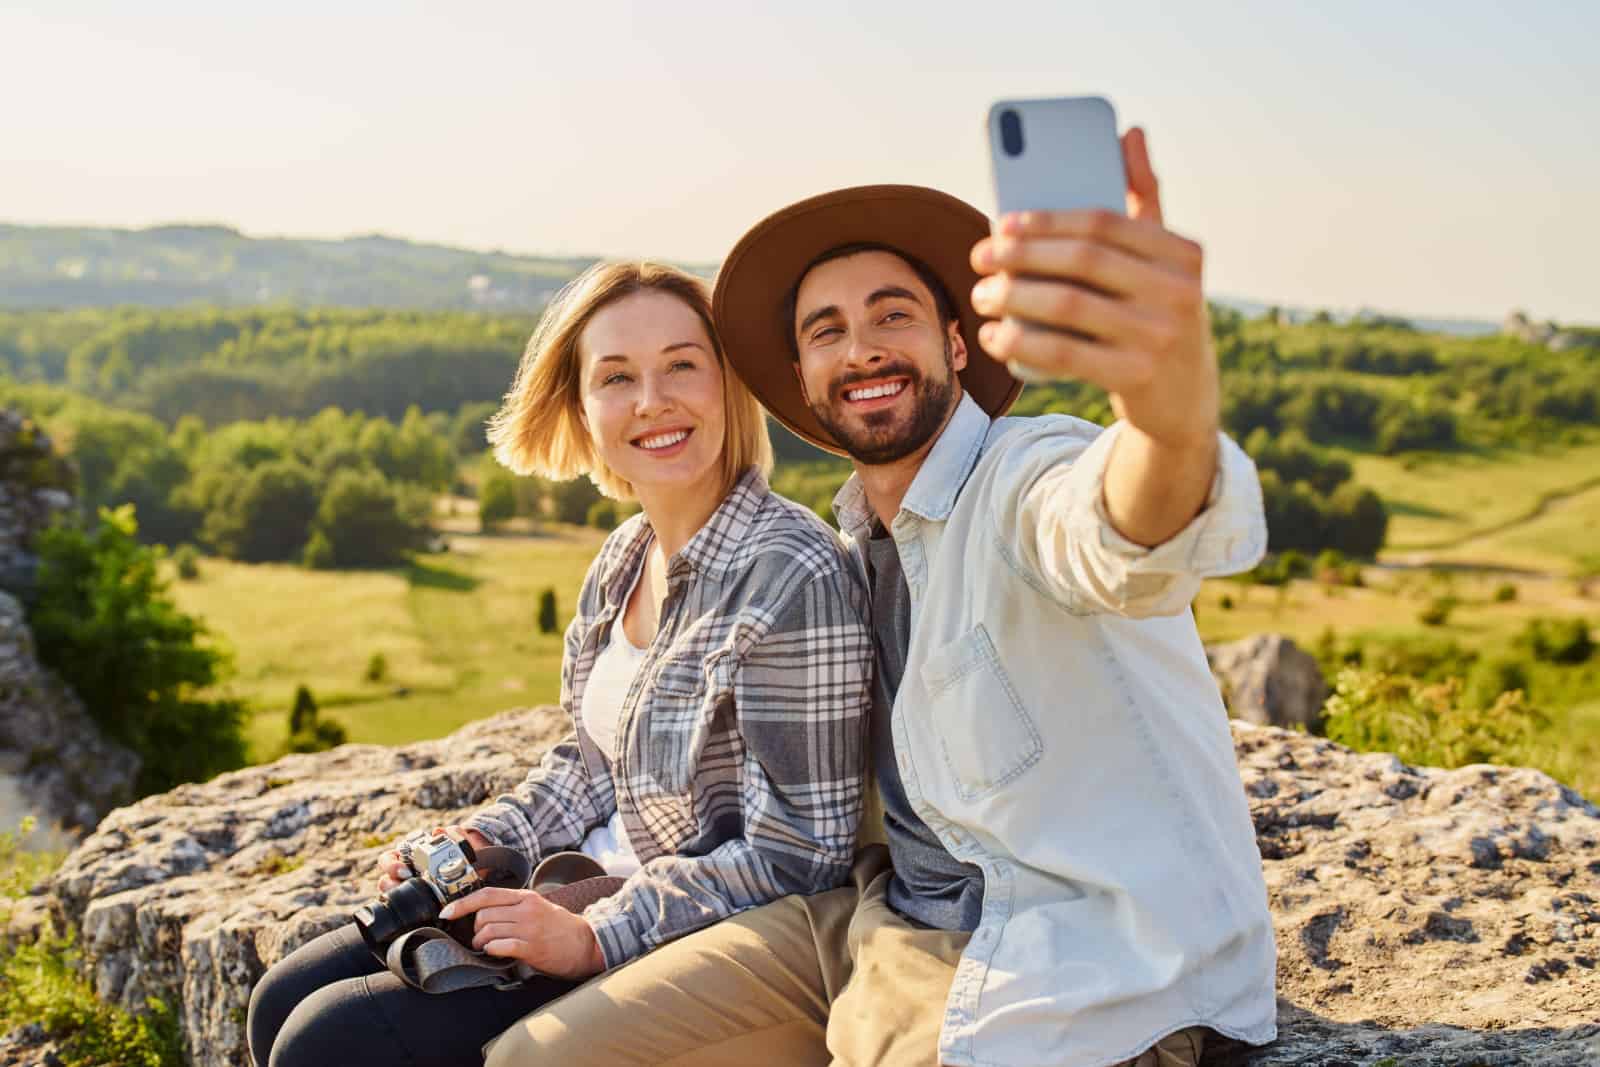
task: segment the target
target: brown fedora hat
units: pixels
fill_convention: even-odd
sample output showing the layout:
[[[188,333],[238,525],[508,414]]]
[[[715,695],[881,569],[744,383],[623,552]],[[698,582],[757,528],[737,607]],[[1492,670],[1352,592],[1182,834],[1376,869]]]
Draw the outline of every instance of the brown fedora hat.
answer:
[[[844,454],[806,404],[793,368],[793,324],[786,319],[786,299],[805,269],[824,253],[849,243],[875,243],[898,249],[926,264],[942,281],[958,311],[969,359],[960,376],[964,388],[992,417],[1005,413],[1019,394],[1023,384],[983,351],[976,336],[981,320],[970,306],[970,290],[979,278],[968,262],[972,246],[991,231],[988,217],[967,203],[934,189],[907,185],[874,185],[839,190],[794,203],[759,222],[742,237],[720,268],[713,296],[714,316],[727,359],[763,405],[792,432],[829,452]]]

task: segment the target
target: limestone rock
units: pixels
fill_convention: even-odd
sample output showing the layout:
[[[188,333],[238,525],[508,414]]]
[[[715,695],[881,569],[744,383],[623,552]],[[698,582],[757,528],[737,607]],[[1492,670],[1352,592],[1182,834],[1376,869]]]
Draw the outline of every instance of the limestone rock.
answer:
[[[266,967],[308,940],[347,921],[354,908],[374,895],[377,855],[407,833],[456,821],[516,784],[570,723],[557,708],[515,711],[470,724],[447,738],[395,748],[349,744],[325,753],[295,755],[148,798],[110,814],[68,859],[52,881],[58,918],[79,932],[89,973],[100,997],[137,1010],[151,994],[181,1004],[181,1022],[196,1067],[247,1064],[244,1024],[249,991]]]
[[[1409,767],[1388,755],[1361,755],[1317,737],[1234,722],[1236,749],[1258,836],[1279,946],[1280,1039],[1262,1049],[1216,1043],[1205,1067],[1371,1067],[1389,1058],[1412,1067],[1515,1064],[1560,1067],[1600,1063],[1600,810],[1540,772],[1478,765],[1451,771]],[[69,859],[53,883],[58,916],[80,931],[91,974],[101,996],[135,1007],[148,995],[181,996],[183,1030],[199,1067],[245,1064],[244,1014],[250,987],[271,963],[346,918],[371,892],[377,853],[406,831],[456,820],[514,783],[567,725],[556,709],[532,709],[473,723],[447,738],[393,749],[351,745],[327,753],[294,756],[175,790],[112,813]]]
[[[76,696],[51,672],[39,665],[21,604],[9,594],[0,591],[0,830],[12,828],[23,814],[35,813],[44,824],[83,829],[92,828],[104,813],[130,800],[140,761],[135,754],[105,737]]]
[[[1231,717],[1260,725],[1317,728],[1328,689],[1315,659],[1282,634],[1260,634],[1239,641],[1208,647],[1207,654],[1214,674],[1219,678]]]
[[[73,483],[72,467],[65,460],[53,454],[50,440],[31,420],[15,411],[0,408],[0,589],[25,589],[31,581],[36,562],[32,554],[33,540],[57,515],[71,507],[72,499],[65,489]]]

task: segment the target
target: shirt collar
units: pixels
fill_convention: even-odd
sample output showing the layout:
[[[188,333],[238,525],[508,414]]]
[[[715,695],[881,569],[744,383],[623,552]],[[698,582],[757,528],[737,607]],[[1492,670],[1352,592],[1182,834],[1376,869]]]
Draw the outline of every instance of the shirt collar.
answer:
[[[901,504],[901,512],[909,512],[929,521],[945,521],[952,511],[957,497],[980,457],[993,421],[970,396],[964,392],[957,407],[918,470]],[[867,536],[874,517],[858,475],[852,474],[834,499],[834,510],[844,531],[857,541]]]
[[[752,466],[743,473],[704,525],[668,563],[668,580],[688,571],[719,575],[730,566],[745,543],[753,519],[770,492],[766,478],[758,467]],[[607,601],[616,603],[628,594],[654,533],[647,516],[640,514],[638,524],[601,577]]]

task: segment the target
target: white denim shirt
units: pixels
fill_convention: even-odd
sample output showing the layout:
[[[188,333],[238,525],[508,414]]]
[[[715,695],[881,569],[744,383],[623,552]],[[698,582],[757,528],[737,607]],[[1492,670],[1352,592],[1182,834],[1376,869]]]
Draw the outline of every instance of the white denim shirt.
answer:
[[[943,1063],[963,1067],[1057,1064],[1100,1067],[1135,1057],[1172,1031],[1199,1025],[1256,1044],[1275,1037],[1275,945],[1260,860],[1224,710],[1189,609],[1203,578],[1246,570],[1265,552],[1266,526],[1255,466],[1237,445],[1222,437],[1219,468],[1206,508],[1179,535],[1150,551],[1119,536],[1103,512],[1103,477],[1118,432],[1065,416],[992,420],[965,396],[918,473],[891,525],[911,595],[910,641],[904,677],[891,712],[896,755],[910,803],[953,855],[983,869],[984,907],[949,994],[939,1047]],[[854,476],[835,499],[835,511],[860,554],[873,516]]]

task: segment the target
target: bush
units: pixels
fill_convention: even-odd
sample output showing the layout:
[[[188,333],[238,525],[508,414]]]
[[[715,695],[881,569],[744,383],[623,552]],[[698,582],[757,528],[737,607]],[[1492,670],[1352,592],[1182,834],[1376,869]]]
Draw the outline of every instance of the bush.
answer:
[[[334,565],[333,547],[326,534],[320,530],[313,530],[302,556],[302,564],[309,569],[320,570],[331,569]]]
[[[1514,583],[1506,582],[1497,586],[1493,593],[1493,600],[1497,603],[1506,603],[1515,601],[1518,596],[1518,589]]]
[[[1529,705],[1522,691],[1504,692],[1487,708],[1475,709],[1461,705],[1458,680],[1451,678],[1442,683],[1427,683],[1413,677],[1347,669],[1338,673],[1335,688],[1324,709],[1324,733],[1330,739],[1360,751],[1392,752],[1407,763],[1451,768],[1479,762],[1528,763],[1536,732],[1545,725],[1545,717]]]
[[[297,687],[294,703],[289,716],[289,735],[286,749],[291,752],[304,753],[323,751],[345,743],[348,738],[344,727],[333,721],[320,720],[318,707],[308,688],[302,685]]]
[[[1303,553],[1296,549],[1289,549],[1267,559],[1257,566],[1250,574],[1251,579],[1258,584],[1273,586],[1282,586],[1294,579],[1306,577],[1311,574],[1311,562]]]
[[[500,523],[515,516],[517,512],[517,497],[514,476],[508,471],[497,466],[494,470],[485,472],[480,483],[478,494],[478,507],[480,530],[490,531]]]
[[[196,580],[201,576],[198,561],[199,556],[196,548],[191,544],[183,544],[174,552],[173,559],[178,579],[189,581]]]
[[[547,587],[539,594],[538,617],[538,626],[541,633],[549,634],[556,633],[558,629],[558,623],[556,594],[553,588]]]
[[[591,506],[602,498],[596,485],[586,476],[551,484],[549,491],[555,518],[562,523],[585,524]]]
[[[1224,611],[1230,611],[1234,608],[1235,603],[1231,596],[1224,594],[1219,600],[1219,608]]]
[[[618,508],[614,501],[607,499],[602,499],[594,503],[589,509],[586,516],[587,525],[603,530],[614,530],[618,524]]]
[[[1537,660],[1561,664],[1579,664],[1587,661],[1593,652],[1594,646],[1587,621],[1577,617],[1564,618],[1536,618],[1528,621],[1517,642],[1529,650]]]
[[[200,621],[177,610],[158,577],[156,551],[137,542],[137,523],[130,505],[113,511],[102,509],[93,534],[68,525],[48,529],[39,539],[40,573],[28,614],[40,660],[59,674],[75,691],[108,736],[138,753],[143,761],[137,785],[141,795],[165,791],[182,782],[200,780],[245,764],[244,710],[236,700],[197,700],[194,694],[222,680],[225,656],[205,643],[206,632]]]
[[[318,712],[318,707],[308,687],[302,684],[297,687],[289,719],[289,733],[293,735],[309,728],[315,723]]]
[[[388,662],[385,655],[381,652],[375,652],[369,659],[365,669],[363,677],[368,683],[377,683],[383,681],[388,676]]]
[[[1505,693],[1520,691],[1526,694],[1529,689],[1529,677],[1526,664],[1517,659],[1506,657],[1481,660],[1475,664],[1468,675],[1464,691],[1464,698],[1469,705],[1475,708],[1488,708]]]
[[[1418,621],[1427,626],[1441,626],[1448,622],[1449,617],[1457,605],[1455,596],[1445,595],[1432,598],[1427,606],[1418,615]]]

